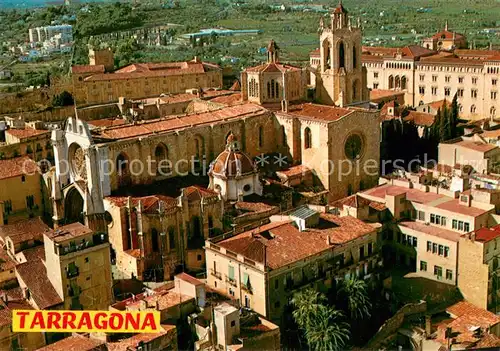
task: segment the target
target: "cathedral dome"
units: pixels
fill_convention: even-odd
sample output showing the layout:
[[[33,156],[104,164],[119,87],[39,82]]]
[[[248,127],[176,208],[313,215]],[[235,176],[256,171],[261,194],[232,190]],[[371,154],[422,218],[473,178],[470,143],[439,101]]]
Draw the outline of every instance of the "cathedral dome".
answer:
[[[212,165],[211,173],[214,175],[222,176],[227,178],[240,176],[256,172],[256,168],[252,159],[238,148],[238,143],[235,136],[231,133],[227,139],[226,149],[218,155]]]

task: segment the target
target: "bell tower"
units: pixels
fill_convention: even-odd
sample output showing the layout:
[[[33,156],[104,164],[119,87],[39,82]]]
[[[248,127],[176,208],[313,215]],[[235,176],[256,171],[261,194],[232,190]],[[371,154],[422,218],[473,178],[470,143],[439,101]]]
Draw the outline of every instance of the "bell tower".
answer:
[[[316,75],[316,97],[322,104],[343,106],[350,104],[363,102],[369,99],[366,81],[366,69],[363,68],[361,63],[362,43],[362,35],[359,20],[356,26],[352,24],[348,12],[343,6],[341,0],[338,5],[330,14],[330,26],[326,25],[324,19],[320,19],[320,65],[317,70]]]

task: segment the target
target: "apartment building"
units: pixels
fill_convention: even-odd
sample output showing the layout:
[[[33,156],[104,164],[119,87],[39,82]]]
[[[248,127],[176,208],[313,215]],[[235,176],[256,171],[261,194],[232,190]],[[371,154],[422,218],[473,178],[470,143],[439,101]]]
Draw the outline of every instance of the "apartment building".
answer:
[[[96,233],[78,222],[69,225],[63,226],[56,230],[44,234],[45,264],[48,273],[48,278],[58,295],[63,301],[64,309],[83,309],[92,310],[107,309],[113,299],[110,254],[110,245],[105,234]]]
[[[458,257],[459,271],[458,286],[463,296],[470,302],[478,307],[490,310],[496,313],[500,304],[499,263],[500,265],[500,224],[490,228],[482,228],[463,235],[459,239],[460,248]]]
[[[445,142],[439,144],[438,151],[439,151],[438,164],[450,167],[452,169],[466,165],[471,166],[476,173],[483,174],[498,173],[498,169],[500,158],[500,148],[496,145],[488,142],[479,134],[475,134],[471,136],[465,136]]]
[[[64,24],[62,25],[45,26],[33,28],[29,28],[29,35],[30,43],[37,43],[46,41],[58,35],[60,35],[65,44],[73,41],[73,29],[71,25]]]
[[[0,199],[4,204],[3,224],[12,223],[19,220],[30,218],[39,215],[43,212],[42,195],[41,175],[38,171],[38,167],[36,163],[26,156],[3,160],[0,160]]]
[[[223,291],[241,301],[242,305],[255,311],[275,323],[280,324],[289,301],[294,292],[309,286],[335,288],[336,278],[346,279],[354,275],[362,279],[370,279],[376,276],[376,268],[380,265],[378,237],[379,223],[369,224],[350,216],[342,217],[327,213],[318,213],[306,207],[297,210],[288,216],[277,216],[276,221],[255,229],[227,238],[215,238],[206,242],[207,284],[217,290]]]
[[[382,184],[377,187],[358,193],[357,208],[355,212],[344,200],[342,206],[342,215],[348,211],[359,219],[367,221],[378,221],[383,223],[382,238],[384,257],[387,262],[405,265],[423,277],[453,285],[457,285],[458,243],[461,235],[470,231],[488,227],[491,220],[491,214],[496,212],[493,197],[476,195],[475,191],[453,191],[431,185],[431,174],[421,174],[380,180]],[[337,202],[333,207],[339,207]]]

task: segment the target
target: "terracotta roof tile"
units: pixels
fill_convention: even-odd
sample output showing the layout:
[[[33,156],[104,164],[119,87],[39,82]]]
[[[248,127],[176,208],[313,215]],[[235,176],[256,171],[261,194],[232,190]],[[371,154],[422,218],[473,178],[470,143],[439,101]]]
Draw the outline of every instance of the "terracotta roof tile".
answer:
[[[39,218],[33,218],[31,219],[23,220],[15,223],[6,225],[0,226],[0,236],[5,240],[6,237],[10,237],[12,241],[16,244],[25,241],[32,240],[36,240],[43,241],[43,234],[51,231],[49,227]]]
[[[55,242],[61,242],[66,241],[72,239],[76,239],[82,236],[85,236],[93,232],[93,230],[86,226],[78,222],[59,227],[57,230],[50,231],[47,235]]]
[[[236,93],[234,94],[216,97],[210,100],[212,102],[223,104],[229,106],[230,106],[243,103],[242,102],[241,97],[241,93]]]
[[[261,65],[253,67],[248,68],[244,71],[249,72],[284,72],[297,71],[301,71],[302,69],[301,68],[286,64],[276,63],[266,63]]]
[[[266,266],[272,269],[277,269],[283,266],[333,248],[337,244],[342,244],[371,233],[375,231],[374,227],[350,216],[342,217],[322,213],[320,217],[320,222],[318,226],[301,232],[290,222],[284,222],[272,223],[218,242],[217,244],[231,251],[242,255],[254,261],[261,262],[266,258]],[[327,244],[328,236],[331,244]]]
[[[150,77],[161,77],[191,74],[201,74],[212,69],[218,69],[218,66],[212,64],[190,61],[188,62],[153,63],[136,63],[122,68],[112,73],[99,73],[85,78],[85,81],[92,81],[123,80]]]
[[[311,168],[310,170],[307,166],[301,165],[296,165],[298,166],[293,166],[285,170],[281,170],[276,173],[279,173],[289,178],[295,178],[293,177],[303,176],[307,174],[312,173]]]
[[[500,225],[497,225],[490,228],[482,228],[475,231],[475,240],[478,241],[483,242],[487,242],[496,239],[500,236]]]
[[[303,118],[320,120],[328,122],[335,121],[353,112],[351,109],[324,105],[320,105],[308,103],[291,106],[286,114]]]
[[[152,196],[135,197],[131,197],[131,202],[133,206],[137,206],[141,201],[144,213],[157,213],[158,211],[160,202],[162,202],[164,207],[163,207],[165,211],[171,210],[177,208],[177,200],[171,197],[162,195],[150,195]],[[104,198],[114,205],[119,207],[123,207],[127,206],[128,197],[109,196]]]
[[[172,325],[162,325],[161,326],[163,330],[158,333],[154,333],[146,334],[147,333],[137,334],[127,339],[123,339],[118,342],[111,342],[107,343],[107,350],[112,351],[123,351],[136,350],[140,343],[148,343],[152,342],[156,339],[163,337],[168,334],[171,341],[173,341],[177,336],[176,327]],[[170,349],[168,345],[164,345],[162,344],[166,349]]]
[[[412,122],[417,125],[420,126],[431,127],[434,122],[435,116],[432,114],[420,112],[412,111],[410,111],[408,115],[404,118],[405,121]]]
[[[107,127],[120,126],[125,124],[128,122],[124,119],[118,118],[107,118],[109,119],[93,120],[89,121],[86,123],[95,127]]]
[[[21,264],[16,267],[16,271],[29,290],[31,296],[39,309],[46,309],[62,303],[63,301],[59,296],[49,280],[47,275],[47,271],[45,266],[41,259],[35,260]]]
[[[65,338],[54,343],[41,348],[36,351],[104,351],[107,349],[104,341],[87,337],[77,334],[66,338]]]
[[[184,195],[187,196],[187,197],[189,201],[193,201],[198,200],[204,198],[218,198],[218,193],[212,190],[199,186],[194,185],[184,188]]]
[[[183,272],[174,277],[194,285],[204,285],[204,283],[192,276],[188,274]]]
[[[10,159],[0,160],[0,179],[4,179],[26,175],[36,174],[38,171],[38,166],[33,160],[26,156],[22,156],[24,157],[19,157]]]
[[[442,238],[454,242],[458,242],[461,234],[453,231],[430,225],[425,225],[427,224],[421,222],[405,221],[399,222],[399,226],[405,227],[413,230],[427,234],[433,236]]]
[[[448,324],[441,325],[438,327],[436,340],[444,344],[446,343],[445,333],[447,328],[451,328],[454,334],[458,334],[454,338],[457,343],[468,344],[473,344],[479,341],[479,338],[474,336],[474,330],[470,329],[480,327],[484,331],[500,323],[500,317],[488,311],[475,306],[467,301],[461,301],[445,309],[447,313],[451,314],[454,320]]]
[[[453,32],[447,30],[443,30],[443,31],[438,32],[431,37],[434,39],[452,39],[455,37],[456,40],[461,39],[465,37],[463,35],[459,33]]]
[[[195,125],[199,125],[207,123],[213,123],[235,118],[235,119],[254,114],[262,114],[267,112],[263,107],[248,103],[245,104],[222,108],[218,110],[203,113],[172,117],[164,119],[149,120],[139,124],[133,125],[127,125],[116,127],[106,129],[102,131],[95,131],[94,134],[98,137],[110,139],[121,139],[132,138],[147,135],[172,131],[185,128],[190,128]]]
[[[75,65],[77,66],[72,66],[72,73],[75,74],[94,73],[104,73],[105,69],[104,65]]]
[[[23,299],[18,300],[5,302],[0,300],[0,326],[6,326],[12,324],[12,320],[13,310],[32,310],[33,308]]]
[[[474,141],[463,140],[456,143],[454,144],[456,145],[476,151],[484,153],[491,151],[497,148],[497,146],[496,145],[484,142]]]
[[[30,128],[26,128],[24,129],[9,129],[5,131],[7,135],[8,134],[20,139],[25,139],[45,134],[50,136],[50,131],[46,130],[39,130]]]
[[[396,98],[400,95],[404,95],[404,92],[391,90],[373,89],[370,92],[370,100],[377,100],[377,99],[393,97]]]

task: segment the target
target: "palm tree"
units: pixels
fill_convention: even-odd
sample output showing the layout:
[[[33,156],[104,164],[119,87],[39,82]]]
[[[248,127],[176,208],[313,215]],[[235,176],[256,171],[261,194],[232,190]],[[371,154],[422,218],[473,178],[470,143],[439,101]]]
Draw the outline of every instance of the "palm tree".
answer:
[[[325,305],[327,301],[326,297],[322,294],[311,289],[308,289],[295,294],[292,300],[292,304],[295,308],[292,315],[299,327],[304,330],[307,342],[312,350],[338,350],[343,348],[349,339],[349,333],[348,324],[340,320],[343,318],[343,313],[330,307]]]
[[[350,335],[349,325],[341,320],[343,317],[343,313],[330,307],[321,304],[312,317],[311,325],[306,332],[306,337],[311,350],[315,351],[332,350],[339,350],[344,349]]]
[[[292,300],[292,304],[295,308],[292,314],[294,319],[299,327],[305,331],[310,326],[311,320],[315,312],[318,310],[319,306],[326,302],[326,299],[324,295],[312,289],[307,289],[302,291],[295,293]]]
[[[365,317],[370,317],[370,312],[372,305],[368,297],[367,291],[367,287],[365,282],[354,277],[344,280],[339,289],[337,295],[341,302],[342,300],[352,320],[357,318],[362,319]]]

